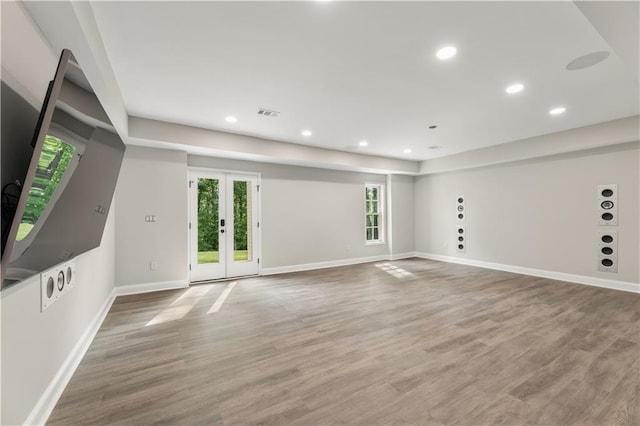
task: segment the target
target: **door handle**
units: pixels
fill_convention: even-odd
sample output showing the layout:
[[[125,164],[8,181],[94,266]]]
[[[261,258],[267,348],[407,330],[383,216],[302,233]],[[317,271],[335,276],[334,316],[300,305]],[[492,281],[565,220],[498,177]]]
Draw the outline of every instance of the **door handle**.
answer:
[[[223,229],[221,229],[220,232],[223,233],[226,231]]]

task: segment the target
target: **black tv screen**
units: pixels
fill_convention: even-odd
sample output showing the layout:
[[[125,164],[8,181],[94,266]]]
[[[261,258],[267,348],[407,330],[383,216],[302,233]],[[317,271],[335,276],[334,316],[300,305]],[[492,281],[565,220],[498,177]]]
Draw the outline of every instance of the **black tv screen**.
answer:
[[[33,154],[18,197],[13,197],[15,205],[9,206],[3,205],[3,221],[5,211],[12,211],[11,226],[3,226],[2,277],[3,288],[28,278],[100,245],[101,240],[125,149],[125,145],[116,132],[75,58],[69,50],[63,50],[54,78],[50,83],[32,140],[10,142],[33,145]],[[3,204],[12,199],[3,195]]]

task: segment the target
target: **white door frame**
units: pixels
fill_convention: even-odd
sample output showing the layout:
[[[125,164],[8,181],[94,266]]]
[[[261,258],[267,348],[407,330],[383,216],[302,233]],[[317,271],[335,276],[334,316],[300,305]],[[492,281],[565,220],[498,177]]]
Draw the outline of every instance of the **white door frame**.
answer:
[[[261,173],[223,169],[215,169],[200,167],[188,167],[188,183],[195,181],[194,176],[205,176],[209,175],[213,178],[218,178],[222,177],[221,184],[227,185],[227,177],[240,176],[251,177],[255,179],[257,184],[256,198],[254,202],[253,214],[256,216],[253,220],[255,234],[254,248],[253,252],[257,259],[258,267],[257,274],[261,275],[262,271],[261,252],[262,247],[261,198]],[[192,263],[194,260],[194,253],[197,253],[197,239],[194,241],[192,229],[194,218],[197,218],[197,210],[194,210],[195,206],[194,202],[197,203],[197,192],[190,189],[189,198],[189,221],[187,230],[189,243],[188,264],[188,274],[190,282],[208,279],[193,279],[192,274]],[[226,269],[220,278],[225,278],[228,276]],[[226,256],[232,256],[227,253],[233,253],[233,250],[227,250]],[[223,256],[219,246],[219,256]],[[227,200],[220,200],[219,203],[225,203]]]

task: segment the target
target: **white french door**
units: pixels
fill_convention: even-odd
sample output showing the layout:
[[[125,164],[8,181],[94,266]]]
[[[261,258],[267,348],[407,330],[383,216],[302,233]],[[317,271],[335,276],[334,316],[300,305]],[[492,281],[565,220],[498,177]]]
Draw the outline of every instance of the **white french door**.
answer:
[[[190,282],[258,274],[259,269],[258,244],[258,177],[253,175],[197,171],[191,171],[189,180],[190,194]]]

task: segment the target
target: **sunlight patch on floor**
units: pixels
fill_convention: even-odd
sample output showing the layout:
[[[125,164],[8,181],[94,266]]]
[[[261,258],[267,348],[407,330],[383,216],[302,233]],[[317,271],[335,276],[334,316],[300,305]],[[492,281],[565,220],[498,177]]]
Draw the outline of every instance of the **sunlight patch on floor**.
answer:
[[[219,311],[221,309],[222,305],[230,293],[233,288],[233,287],[238,283],[234,281],[229,284],[218,298],[214,304],[212,306],[207,313],[208,314],[215,313]]]
[[[376,264],[375,266],[380,269],[393,276],[399,279],[414,276],[414,274],[387,262],[387,263]]]
[[[211,290],[212,286],[208,286],[198,285],[190,288],[181,295],[166,308],[159,313],[144,326],[147,326],[164,323],[181,319],[192,309],[201,298]]]

